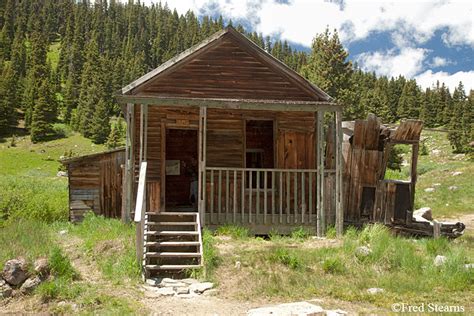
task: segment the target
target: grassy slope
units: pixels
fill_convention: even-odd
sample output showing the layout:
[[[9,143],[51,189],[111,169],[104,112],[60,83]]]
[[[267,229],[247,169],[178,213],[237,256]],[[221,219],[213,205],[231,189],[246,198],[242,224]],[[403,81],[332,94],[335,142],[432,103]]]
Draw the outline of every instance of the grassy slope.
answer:
[[[426,138],[426,142],[429,152],[429,156],[420,156],[418,170],[419,174],[415,202],[416,208],[427,206],[432,208],[434,217],[454,217],[465,214],[474,214],[474,182],[472,178],[474,174],[474,162],[470,161],[463,155],[452,154],[450,145],[445,133],[440,132],[424,131],[422,137]],[[435,192],[425,192],[424,189],[430,187],[435,188]],[[452,172],[461,171],[462,175],[452,176]],[[459,188],[454,191],[449,190],[449,186],[456,186]],[[441,151],[437,154],[432,152],[437,150]],[[438,186],[433,186],[436,184],[441,184]]]

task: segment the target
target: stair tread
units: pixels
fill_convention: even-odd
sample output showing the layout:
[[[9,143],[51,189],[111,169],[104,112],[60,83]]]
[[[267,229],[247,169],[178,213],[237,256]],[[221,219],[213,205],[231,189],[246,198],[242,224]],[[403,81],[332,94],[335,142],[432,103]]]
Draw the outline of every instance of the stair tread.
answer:
[[[165,222],[157,221],[159,222],[152,221],[150,222],[146,222],[147,225],[158,225],[165,226],[182,225],[197,225],[197,223],[195,222],[178,222],[180,221],[174,222]]]
[[[198,214],[197,212],[163,212],[157,213],[147,212],[146,215],[184,215],[189,216],[193,215],[194,216]]]
[[[158,241],[156,242],[146,242],[145,246],[156,246],[154,245],[161,246],[196,246],[200,245],[199,241]]]
[[[149,257],[199,257],[202,255],[198,252],[146,252],[146,256]]]
[[[191,268],[199,268],[202,266],[200,265],[145,265],[146,269],[157,270],[179,270]]]
[[[145,234],[148,235],[198,235],[198,232],[196,231],[146,231]]]

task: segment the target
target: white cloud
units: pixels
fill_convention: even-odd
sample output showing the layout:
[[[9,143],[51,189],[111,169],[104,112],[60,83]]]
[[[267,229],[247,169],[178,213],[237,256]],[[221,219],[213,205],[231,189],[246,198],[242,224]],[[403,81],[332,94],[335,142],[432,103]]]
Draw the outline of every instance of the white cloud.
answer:
[[[390,31],[394,33],[393,42],[400,47],[412,46],[429,40],[436,30],[444,30],[443,39],[449,45],[467,44],[474,48],[473,3],[468,0],[456,0],[418,1],[404,0],[394,1],[380,0],[349,0],[340,5],[341,1],[309,0],[292,0],[288,5],[283,1],[261,0],[167,0],[169,7],[177,9],[179,13],[184,13],[190,9],[196,12],[206,12],[206,8],[213,7],[218,7],[224,16],[235,19],[249,19],[255,23],[254,27],[259,31],[265,34],[281,34],[282,38],[309,46],[315,34],[323,31],[326,26],[339,29],[342,40],[347,42],[368,37],[371,32],[384,31]],[[158,1],[145,0],[145,4]]]
[[[421,71],[423,66],[423,62],[427,54],[428,50],[421,48],[404,48],[397,53],[394,49],[384,52],[379,51],[363,53],[356,56],[355,59],[361,68],[367,71],[375,71],[378,75],[395,76],[402,75],[410,78]]]
[[[453,61],[439,56],[435,56],[432,60],[430,64],[430,66],[435,67],[441,67],[449,65],[456,64]]]
[[[472,88],[474,91],[474,70],[466,71],[461,71],[451,74],[442,71],[434,73],[432,70],[428,70],[416,76],[415,77],[417,83],[424,88],[430,87],[436,84],[436,81],[443,82],[449,87],[451,92],[456,88],[461,80],[464,86],[467,94]]]

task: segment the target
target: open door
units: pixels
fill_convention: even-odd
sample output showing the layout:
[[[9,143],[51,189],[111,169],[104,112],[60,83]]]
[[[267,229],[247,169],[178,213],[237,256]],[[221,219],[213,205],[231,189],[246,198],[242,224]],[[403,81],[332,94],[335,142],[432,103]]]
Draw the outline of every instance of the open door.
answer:
[[[198,197],[198,131],[193,129],[166,129],[166,150],[165,155],[166,159],[165,178],[165,195],[166,211],[197,211]]]

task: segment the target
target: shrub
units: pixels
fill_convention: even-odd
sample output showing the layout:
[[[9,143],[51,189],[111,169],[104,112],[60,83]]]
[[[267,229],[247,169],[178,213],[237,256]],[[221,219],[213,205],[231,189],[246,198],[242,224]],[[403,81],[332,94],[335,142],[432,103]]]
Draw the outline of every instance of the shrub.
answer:
[[[66,280],[72,280],[77,279],[78,275],[71,263],[68,257],[63,254],[60,247],[53,248],[49,257],[49,262],[51,271],[56,277],[65,279]]]
[[[67,125],[56,123],[58,124],[53,124],[52,131],[54,135],[53,137],[56,138],[65,138],[70,136],[71,135],[71,131],[69,127]]]
[[[345,272],[345,267],[340,257],[332,257],[325,260],[324,261],[322,266],[323,270],[327,273],[336,274],[341,274]]]
[[[55,278],[57,279],[47,281],[40,284],[38,288],[36,289],[36,293],[40,295],[41,299],[46,302],[57,299],[65,300],[69,300],[74,299],[80,296],[86,289],[81,285],[76,283],[72,283],[66,278]]]
[[[284,248],[278,248],[271,254],[270,259],[270,261],[282,264],[290,268],[295,270],[303,268],[304,266],[300,259],[294,252],[290,252],[288,249]]]
[[[240,226],[230,224],[226,224],[217,228],[216,233],[218,235],[222,235],[229,236],[235,239],[241,239],[249,237],[249,232],[248,228],[247,228]]]
[[[296,239],[302,241],[308,239],[311,235],[309,231],[302,227],[298,227],[300,228],[294,229],[291,233],[291,238]]]

